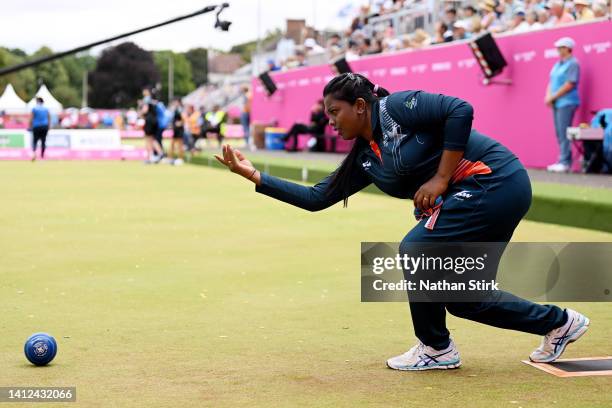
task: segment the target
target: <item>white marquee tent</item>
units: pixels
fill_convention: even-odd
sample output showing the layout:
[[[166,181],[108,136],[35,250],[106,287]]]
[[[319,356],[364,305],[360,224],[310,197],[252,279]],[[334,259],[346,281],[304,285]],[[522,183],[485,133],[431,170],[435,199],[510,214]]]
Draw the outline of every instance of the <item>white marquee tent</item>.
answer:
[[[58,113],[62,111],[63,107],[61,103],[54,98],[44,83],[39,89],[36,94],[34,98],[28,102],[27,106],[30,111],[36,104],[36,97],[41,97],[44,101],[44,106],[48,108],[52,113]]]
[[[16,93],[12,85],[8,84],[5,89],[4,92],[0,98],[0,112],[3,111],[8,114],[22,114],[28,112],[26,102],[21,99]]]

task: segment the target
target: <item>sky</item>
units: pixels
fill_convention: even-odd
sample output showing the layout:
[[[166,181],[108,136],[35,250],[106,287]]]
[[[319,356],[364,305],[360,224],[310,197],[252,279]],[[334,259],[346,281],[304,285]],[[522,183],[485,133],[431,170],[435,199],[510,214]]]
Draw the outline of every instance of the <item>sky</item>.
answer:
[[[207,6],[220,3],[197,0],[104,0],[100,1],[82,0],[2,0],[2,10],[0,16],[0,46],[11,48],[20,48],[30,54],[45,44],[55,51],[62,51],[197,11]],[[279,28],[285,28],[285,19],[305,19],[308,25],[315,25],[317,29],[329,27],[344,28],[350,23],[337,17],[339,11],[348,4],[361,2],[346,0],[228,0],[230,7],[221,13],[221,19],[233,22],[229,32],[221,32],[213,28],[215,19],[213,12],[120,40],[114,44],[131,41],[148,50],[171,49],[176,52],[183,52],[196,47],[210,47],[228,51],[231,46],[256,39],[258,35],[258,25],[261,34]],[[92,50],[95,55],[109,44]]]

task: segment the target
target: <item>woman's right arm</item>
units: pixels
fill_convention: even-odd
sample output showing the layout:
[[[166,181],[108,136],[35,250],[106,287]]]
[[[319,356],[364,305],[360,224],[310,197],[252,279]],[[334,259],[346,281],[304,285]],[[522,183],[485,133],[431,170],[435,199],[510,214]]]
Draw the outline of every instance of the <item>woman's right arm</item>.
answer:
[[[309,211],[319,211],[329,207],[343,199],[342,192],[330,192],[330,185],[335,173],[329,175],[312,187],[306,186],[291,182],[260,172],[238,151],[226,145],[223,149],[223,158],[217,155],[214,156],[233,172],[239,174],[255,183],[257,192]],[[371,183],[362,170],[356,169],[350,189],[350,195],[361,190]]]

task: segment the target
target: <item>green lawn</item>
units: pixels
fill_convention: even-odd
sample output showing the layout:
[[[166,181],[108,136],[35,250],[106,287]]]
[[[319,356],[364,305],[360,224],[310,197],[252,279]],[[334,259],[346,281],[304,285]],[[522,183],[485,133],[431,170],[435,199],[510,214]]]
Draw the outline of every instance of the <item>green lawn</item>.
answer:
[[[449,372],[403,373],[385,369],[384,360],[405,350],[414,344],[407,304],[360,304],[360,241],[399,241],[413,224],[411,202],[365,193],[351,199],[348,210],[337,205],[327,211],[311,214],[255,193],[251,184],[225,171],[199,166],[145,166],[140,163],[114,162],[1,162],[0,243],[2,250],[0,265],[0,386],[77,386],[77,403],[67,407],[338,406],[483,407],[581,407],[611,406],[610,377],[559,379],[520,363],[541,341],[535,336],[496,329],[450,317],[448,323],[462,354],[463,368]],[[612,336],[612,315],[608,304],[570,304],[591,317],[591,331],[564,355],[577,357],[610,354],[609,340]],[[612,234],[524,221],[515,234],[516,241],[612,241]],[[47,331],[58,339],[59,352],[51,366],[40,368],[29,365],[22,353],[24,339],[36,331]]]

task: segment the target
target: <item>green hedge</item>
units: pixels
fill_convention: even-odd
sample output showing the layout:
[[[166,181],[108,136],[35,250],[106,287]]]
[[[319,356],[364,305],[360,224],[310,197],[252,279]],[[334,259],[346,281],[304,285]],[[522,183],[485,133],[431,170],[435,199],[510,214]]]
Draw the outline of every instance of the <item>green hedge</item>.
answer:
[[[555,189],[555,193],[544,192],[540,193],[537,188],[534,189],[532,205],[525,218],[534,221],[557,224],[603,231],[612,233],[612,200],[595,199],[599,193],[596,189],[585,190],[581,188],[582,197],[578,196],[576,187],[559,185]],[[299,181],[314,183],[320,180],[329,174],[330,170],[308,168],[286,165],[275,164],[269,161],[260,161],[256,159],[251,162],[258,168],[274,176]],[[213,158],[196,156],[191,159],[190,164],[203,165],[218,168],[223,166]],[[363,191],[369,193],[385,194],[372,185]]]

